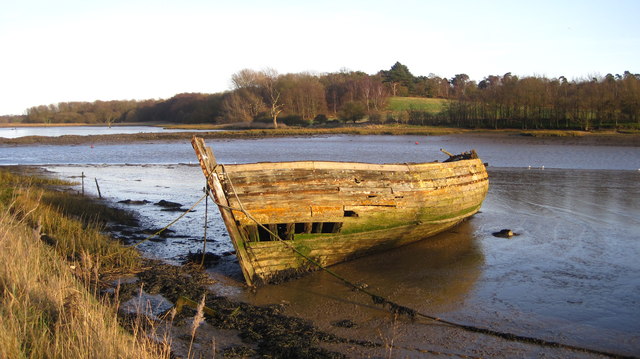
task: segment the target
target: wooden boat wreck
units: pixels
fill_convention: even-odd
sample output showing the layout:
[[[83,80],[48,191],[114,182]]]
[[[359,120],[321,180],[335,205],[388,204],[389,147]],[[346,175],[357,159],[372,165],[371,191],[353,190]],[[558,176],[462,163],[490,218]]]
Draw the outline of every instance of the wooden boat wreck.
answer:
[[[317,269],[315,264],[328,266],[370,253],[397,247],[434,235],[450,228],[479,211],[488,189],[488,177],[485,166],[474,151],[450,157],[445,162],[382,164],[319,161],[273,162],[242,164],[218,164],[211,149],[206,146],[203,139],[194,136],[192,143],[207,181],[211,194],[218,205],[233,244],[247,284],[252,285],[275,281],[304,271]]]

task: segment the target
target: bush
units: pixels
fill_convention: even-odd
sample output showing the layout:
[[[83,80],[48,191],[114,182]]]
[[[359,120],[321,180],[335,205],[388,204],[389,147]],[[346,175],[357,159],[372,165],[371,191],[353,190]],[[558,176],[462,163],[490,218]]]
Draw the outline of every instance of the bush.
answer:
[[[306,127],[310,126],[311,122],[312,121],[304,120],[301,116],[295,115],[288,115],[290,116],[283,117],[278,121],[288,126],[297,126]]]
[[[324,114],[318,114],[313,120],[313,124],[316,125],[323,125],[327,123],[328,121],[328,119],[326,115]]]
[[[340,118],[346,122],[351,121],[355,122],[365,117],[366,115],[365,107],[363,103],[352,101],[354,102],[348,102],[344,104],[342,109],[340,112]]]

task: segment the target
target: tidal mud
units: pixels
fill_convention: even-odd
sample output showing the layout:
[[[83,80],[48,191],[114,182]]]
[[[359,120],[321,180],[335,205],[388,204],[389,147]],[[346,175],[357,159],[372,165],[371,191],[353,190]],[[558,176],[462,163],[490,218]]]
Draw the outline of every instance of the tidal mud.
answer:
[[[640,354],[640,318],[636,307],[640,292],[640,242],[636,241],[640,228],[639,148],[631,146],[606,146],[568,145],[557,139],[503,138],[459,135],[436,137],[348,136],[247,140],[227,140],[216,142],[214,150],[221,161],[231,163],[295,159],[310,156],[395,162],[401,157],[411,161],[426,160],[441,147],[453,152],[476,149],[483,160],[489,162],[490,191],[479,214],[448,232],[413,245],[334,266],[333,270],[382,297],[409,308],[460,323],[629,356]],[[174,231],[158,242],[146,241],[138,246],[146,257],[181,266],[185,255],[204,249],[220,258],[204,271],[213,282],[205,287],[215,297],[262,308],[276,307],[281,315],[300,319],[320,332],[355,341],[378,343],[375,347],[319,340],[314,346],[351,357],[425,357],[436,352],[482,357],[603,357],[578,351],[521,343],[470,332],[427,321],[412,321],[389,313],[366,297],[320,271],[276,285],[264,286],[254,291],[245,286],[224,226],[210,205],[206,244],[203,238],[205,208],[203,203],[170,228]],[[140,229],[160,229],[175,219],[179,212],[167,212],[152,204],[164,199],[189,207],[202,196],[203,176],[197,167],[186,163],[194,156],[188,145],[159,144],[110,147],[91,155],[105,163],[134,154],[144,155],[146,164],[101,164],[77,165],[46,165],[57,177],[68,178],[84,174],[98,178],[106,200],[118,207],[136,212]],[[236,329],[221,329],[207,323],[202,326],[216,332],[205,339],[197,340],[203,351],[212,346],[210,339],[218,338],[218,349],[258,356],[256,343],[245,342]],[[64,147],[54,154],[60,159],[81,158],[85,149]],[[13,147],[7,157],[14,155],[28,157],[41,152],[24,147],[26,154]],[[492,235],[506,228],[520,235],[506,239]],[[189,313],[176,337],[188,334]],[[140,205],[115,203],[127,199],[152,202]]]

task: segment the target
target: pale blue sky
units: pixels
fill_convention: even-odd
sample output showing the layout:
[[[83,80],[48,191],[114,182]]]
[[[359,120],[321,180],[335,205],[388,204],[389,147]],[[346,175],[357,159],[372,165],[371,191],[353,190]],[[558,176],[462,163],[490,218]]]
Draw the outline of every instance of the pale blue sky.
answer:
[[[610,73],[640,72],[640,0],[572,1],[467,1],[463,0],[431,1],[394,0],[390,1],[358,1],[340,0],[201,1],[195,0],[163,1],[114,0],[104,1],[82,0],[0,0],[0,114],[22,114],[30,106],[71,101],[165,98],[184,92],[214,93],[230,89],[230,75],[244,68],[259,70],[270,67],[281,73],[309,71],[320,73],[338,71],[343,68],[373,73],[389,69],[397,60],[406,65],[414,75],[436,75],[449,78],[464,72],[477,82],[489,75],[501,75],[507,72],[522,76],[537,75],[575,79]]]

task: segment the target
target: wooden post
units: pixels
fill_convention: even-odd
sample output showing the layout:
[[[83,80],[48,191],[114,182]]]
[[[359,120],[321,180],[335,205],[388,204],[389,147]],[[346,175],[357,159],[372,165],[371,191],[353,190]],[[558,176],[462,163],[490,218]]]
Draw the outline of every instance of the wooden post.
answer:
[[[82,185],[82,195],[83,197],[85,193],[84,186],[84,180],[85,176],[83,171],[81,175]]]
[[[98,183],[97,178],[93,178],[95,179],[95,183],[97,188],[98,194],[100,199],[102,199],[100,188]]]

